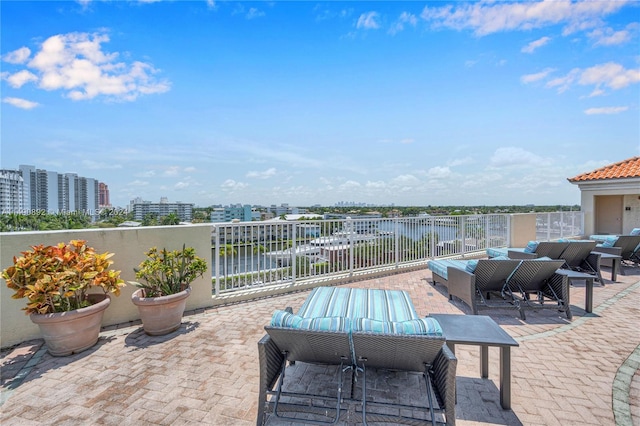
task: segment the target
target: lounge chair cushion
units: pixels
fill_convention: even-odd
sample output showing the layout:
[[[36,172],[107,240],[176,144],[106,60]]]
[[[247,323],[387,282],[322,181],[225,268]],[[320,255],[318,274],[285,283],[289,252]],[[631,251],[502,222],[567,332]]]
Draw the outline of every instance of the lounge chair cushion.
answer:
[[[433,272],[444,279],[448,279],[448,267],[453,267],[462,270],[466,270],[467,263],[466,261],[445,259],[441,259],[437,260],[431,260],[427,262],[428,268]]]
[[[300,329],[324,331],[346,332],[350,331],[350,319],[343,317],[327,317],[305,318],[287,311],[277,310],[272,316],[270,325],[276,327],[280,327]]]
[[[508,248],[487,248],[486,251],[488,258],[492,258],[500,256],[507,256],[508,254]]]
[[[477,267],[478,263],[478,260],[472,259],[474,260],[469,260],[466,264],[465,270],[468,272],[473,273]]]
[[[617,242],[618,238],[617,236],[609,236],[605,238],[603,243],[598,246],[602,247],[614,247],[616,242]]]
[[[300,317],[307,318],[328,317],[367,318],[385,321],[404,321],[419,318],[407,291],[334,287],[316,287],[305,301],[297,313]]]
[[[539,243],[538,241],[529,241],[524,249],[524,252],[527,253],[535,253]]]
[[[428,317],[399,322],[374,320],[366,318],[358,318],[352,321],[352,332],[370,332],[391,334],[414,335],[425,335],[442,336],[443,333],[439,323],[433,318]]]

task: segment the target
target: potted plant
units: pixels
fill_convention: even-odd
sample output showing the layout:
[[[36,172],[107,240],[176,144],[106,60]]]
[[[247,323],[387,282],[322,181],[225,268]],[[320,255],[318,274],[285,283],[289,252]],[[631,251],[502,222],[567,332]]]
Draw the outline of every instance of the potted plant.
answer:
[[[97,342],[104,312],[110,303],[109,293],[118,296],[124,283],[120,276],[120,271],[111,270],[113,253],[98,253],[83,240],[72,240],[68,243],[61,243],[51,246],[37,245],[13,258],[13,265],[2,271],[2,277],[6,280],[7,286],[16,292],[11,296],[16,299],[27,298],[27,305],[24,309],[33,322],[39,326],[49,353],[55,356],[64,356],[83,351],[93,346]],[[103,290],[101,293],[90,292],[93,289]]]
[[[134,271],[137,279],[142,281],[130,283],[140,288],[132,294],[132,301],[138,308],[145,332],[150,335],[163,335],[177,330],[180,326],[186,304],[186,300],[191,291],[190,284],[198,277],[202,276],[207,270],[207,261],[197,256],[194,248],[184,246],[181,250],[168,251],[164,248],[160,251],[154,246],[145,253],[146,257]]]

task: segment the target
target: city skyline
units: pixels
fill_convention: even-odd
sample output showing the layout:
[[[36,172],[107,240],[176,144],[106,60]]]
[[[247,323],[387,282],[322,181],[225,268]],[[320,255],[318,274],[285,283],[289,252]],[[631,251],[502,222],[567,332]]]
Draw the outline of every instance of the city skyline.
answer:
[[[106,2],[85,0],[76,2],[3,2],[1,16],[2,58],[2,169],[17,169],[19,164],[36,164],[38,168],[93,177],[108,184],[112,206],[127,206],[132,199],[158,200],[163,197],[200,206],[236,204],[268,205],[286,203],[293,206],[333,205],[345,200],[374,205],[579,205],[580,190],[566,179],[640,154],[640,56],[636,50],[640,38],[639,3],[631,1],[457,2],[274,2],[157,1]]]

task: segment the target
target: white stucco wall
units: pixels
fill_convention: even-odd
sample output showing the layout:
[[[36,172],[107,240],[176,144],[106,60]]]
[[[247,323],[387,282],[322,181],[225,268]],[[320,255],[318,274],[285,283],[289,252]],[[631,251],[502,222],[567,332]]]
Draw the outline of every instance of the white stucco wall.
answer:
[[[615,179],[590,182],[583,182],[578,185],[581,192],[581,209],[584,213],[585,217],[585,235],[590,235],[595,233],[595,196],[623,195],[622,230],[622,234],[628,234],[633,228],[640,227],[640,178],[634,178],[632,179]]]

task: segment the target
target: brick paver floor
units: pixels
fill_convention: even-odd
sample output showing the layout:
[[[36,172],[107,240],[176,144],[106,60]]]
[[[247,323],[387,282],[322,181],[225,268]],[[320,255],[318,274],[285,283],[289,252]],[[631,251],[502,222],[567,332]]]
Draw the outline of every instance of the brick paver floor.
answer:
[[[310,292],[296,293],[214,308],[185,316],[182,327],[168,336],[154,337],[145,335],[138,325],[102,332],[98,344],[89,350],[73,356],[57,358],[48,355],[39,339],[2,351],[0,421],[1,425],[169,425],[194,424],[217,425],[250,425],[256,422],[259,375],[257,345],[274,310],[288,306],[298,309]],[[479,377],[479,348],[457,345],[456,354],[458,360],[456,421],[462,425],[490,424],[495,425],[640,425],[640,268],[626,268],[626,275],[618,275],[618,282],[594,287],[593,314],[584,312],[584,285],[578,282],[571,288],[572,322],[555,310],[528,311],[526,321],[521,321],[516,311],[481,311],[491,317],[519,342],[520,346],[512,350],[512,410],[500,408],[498,384],[498,349],[489,348],[489,379]],[[430,271],[420,270],[347,284],[351,287],[403,289],[409,292],[419,314],[440,313],[469,314],[469,308],[459,301],[449,301],[444,287],[432,285]],[[349,417],[349,422],[358,423],[357,417]]]

